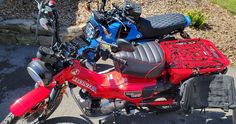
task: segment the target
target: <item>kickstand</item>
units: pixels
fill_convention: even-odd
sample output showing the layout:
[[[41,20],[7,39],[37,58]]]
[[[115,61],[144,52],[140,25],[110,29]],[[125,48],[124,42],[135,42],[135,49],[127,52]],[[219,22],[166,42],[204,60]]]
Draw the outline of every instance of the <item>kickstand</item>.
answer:
[[[118,124],[118,118],[120,114],[119,111],[113,111],[112,118],[112,123],[114,124]],[[99,119],[99,124],[102,124],[106,123],[106,119],[101,119],[100,121]]]
[[[114,100],[114,108],[115,108],[113,112],[113,124],[118,124],[117,121],[118,123],[118,118],[120,114],[118,110],[117,109],[115,101],[115,98]]]
[[[120,115],[118,111],[115,110],[113,113],[113,124],[118,124],[118,119],[119,115]]]

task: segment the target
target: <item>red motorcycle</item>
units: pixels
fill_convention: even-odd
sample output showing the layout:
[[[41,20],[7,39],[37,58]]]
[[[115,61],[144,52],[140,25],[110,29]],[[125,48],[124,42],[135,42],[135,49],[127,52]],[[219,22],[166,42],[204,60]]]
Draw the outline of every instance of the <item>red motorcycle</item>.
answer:
[[[229,76],[224,75],[227,71],[227,66],[230,64],[228,60],[215,46],[212,42],[204,39],[189,39],[161,41],[156,41],[150,42],[140,45],[134,47],[126,41],[121,39],[117,40],[118,48],[122,50],[117,53],[113,54],[100,45],[98,49],[88,48],[80,56],[75,53],[77,49],[75,43],[62,43],[58,36],[58,25],[56,12],[52,11],[51,16],[55,16],[55,20],[52,20],[53,43],[51,47],[40,47],[37,54],[37,58],[34,58],[29,64],[27,68],[28,72],[36,83],[35,89],[29,92],[17,100],[10,107],[10,114],[4,119],[2,123],[15,123],[21,119],[26,123],[36,122],[43,123],[54,111],[59,106],[66,88],[69,87],[71,93],[82,113],[88,118],[97,117],[104,117],[113,116],[116,123],[120,114],[134,114],[137,109],[140,113],[153,112],[166,112],[181,109],[189,114],[193,109],[203,109],[207,107],[222,108],[226,111],[233,108],[235,114],[236,100],[236,95],[233,78]],[[99,55],[101,55],[103,60],[110,59],[114,61],[114,67],[112,67],[100,72],[89,70],[86,66],[86,62],[90,51],[96,52],[99,48]],[[84,42],[82,38],[78,42]],[[233,114],[233,121],[236,117]],[[103,42],[96,39],[102,44]]]

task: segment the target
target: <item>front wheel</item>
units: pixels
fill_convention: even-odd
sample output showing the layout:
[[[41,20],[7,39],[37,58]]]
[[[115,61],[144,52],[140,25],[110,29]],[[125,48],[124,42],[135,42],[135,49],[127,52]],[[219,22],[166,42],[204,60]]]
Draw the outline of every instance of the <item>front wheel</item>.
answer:
[[[16,124],[17,122],[21,122],[23,124],[34,123],[38,122],[40,123],[45,121],[57,108],[60,104],[62,100],[63,96],[62,92],[57,98],[57,99],[54,105],[49,108],[47,102],[48,104],[48,100],[46,99],[31,109],[31,112],[27,113],[22,117],[17,117],[13,115],[15,114],[9,113],[2,122],[1,124]]]
[[[17,122],[20,118],[19,117],[15,117],[12,113],[9,113],[6,117],[1,123],[2,124],[13,124],[17,123]]]

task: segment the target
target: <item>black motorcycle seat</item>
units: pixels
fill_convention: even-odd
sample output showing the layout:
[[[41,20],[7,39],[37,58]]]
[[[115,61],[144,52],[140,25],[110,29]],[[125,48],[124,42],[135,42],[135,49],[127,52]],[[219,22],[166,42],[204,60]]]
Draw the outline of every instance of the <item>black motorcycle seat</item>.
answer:
[[[154,16],[145,18],[140,18],[139,25],[139,30],[143,35],[144,38],[158,38],[163,36],[166,35],[170,34],[174,31],[180,31],[184,30],[187,21],[184,15],[183,14],[173,13],[171,14],[158,15]]]
[[[122,65],[114,61],[115,66],[116,70],[121,72],[121,73],[135,76],[139,77],[152,78],[156,77],[162,73],[164,69],[165,65],[165,60],[164,53],[162,49],[158,43],[154,42],[150,42],[143,44],[136,47],[134,52],[128,52],[122,51],[115,54],[115,56],[121,59],[126,60],[127,64],[128,65]]]

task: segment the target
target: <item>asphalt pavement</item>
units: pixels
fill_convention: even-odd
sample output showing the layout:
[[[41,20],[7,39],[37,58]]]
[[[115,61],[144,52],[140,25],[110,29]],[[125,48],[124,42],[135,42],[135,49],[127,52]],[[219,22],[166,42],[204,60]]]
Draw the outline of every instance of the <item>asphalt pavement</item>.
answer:
[[[37,47],[27,46],[4,45],[0,45],[0,121],[8,114],[9,110],[9,105],[15,101],[18,98],[24,94],[29,91],[34,87],[34,83],[27,73],[26,68],[27,64],[30,62],[31,58],[36,55]],[[226,113],[219,109],[207,109],[205,114],[201,113],[197,110],[192,114],[188,116],[184,115],[181,111],[174,112],[161,114],[149,114],[141,115],[138,113],[132,116],[121,116],[119,120],[122,124],[158,124],[156,123],[165,124],[232,124],[232,116],[231,118],[232,112],[226,112]],[[59,123],[66,123],[85,124],[89,124],[90,122],[80,116],[81,113],[75,102],[73,100],[69,93],[68,97],[65,95],[61,104],[58,108],[46,122],[46,123],[50,124]],[[229,68],[228,75],[233,75],[236,79],[236,69]],[[91,122],[98,123],[98,120],[94,119],[91,119]]]

